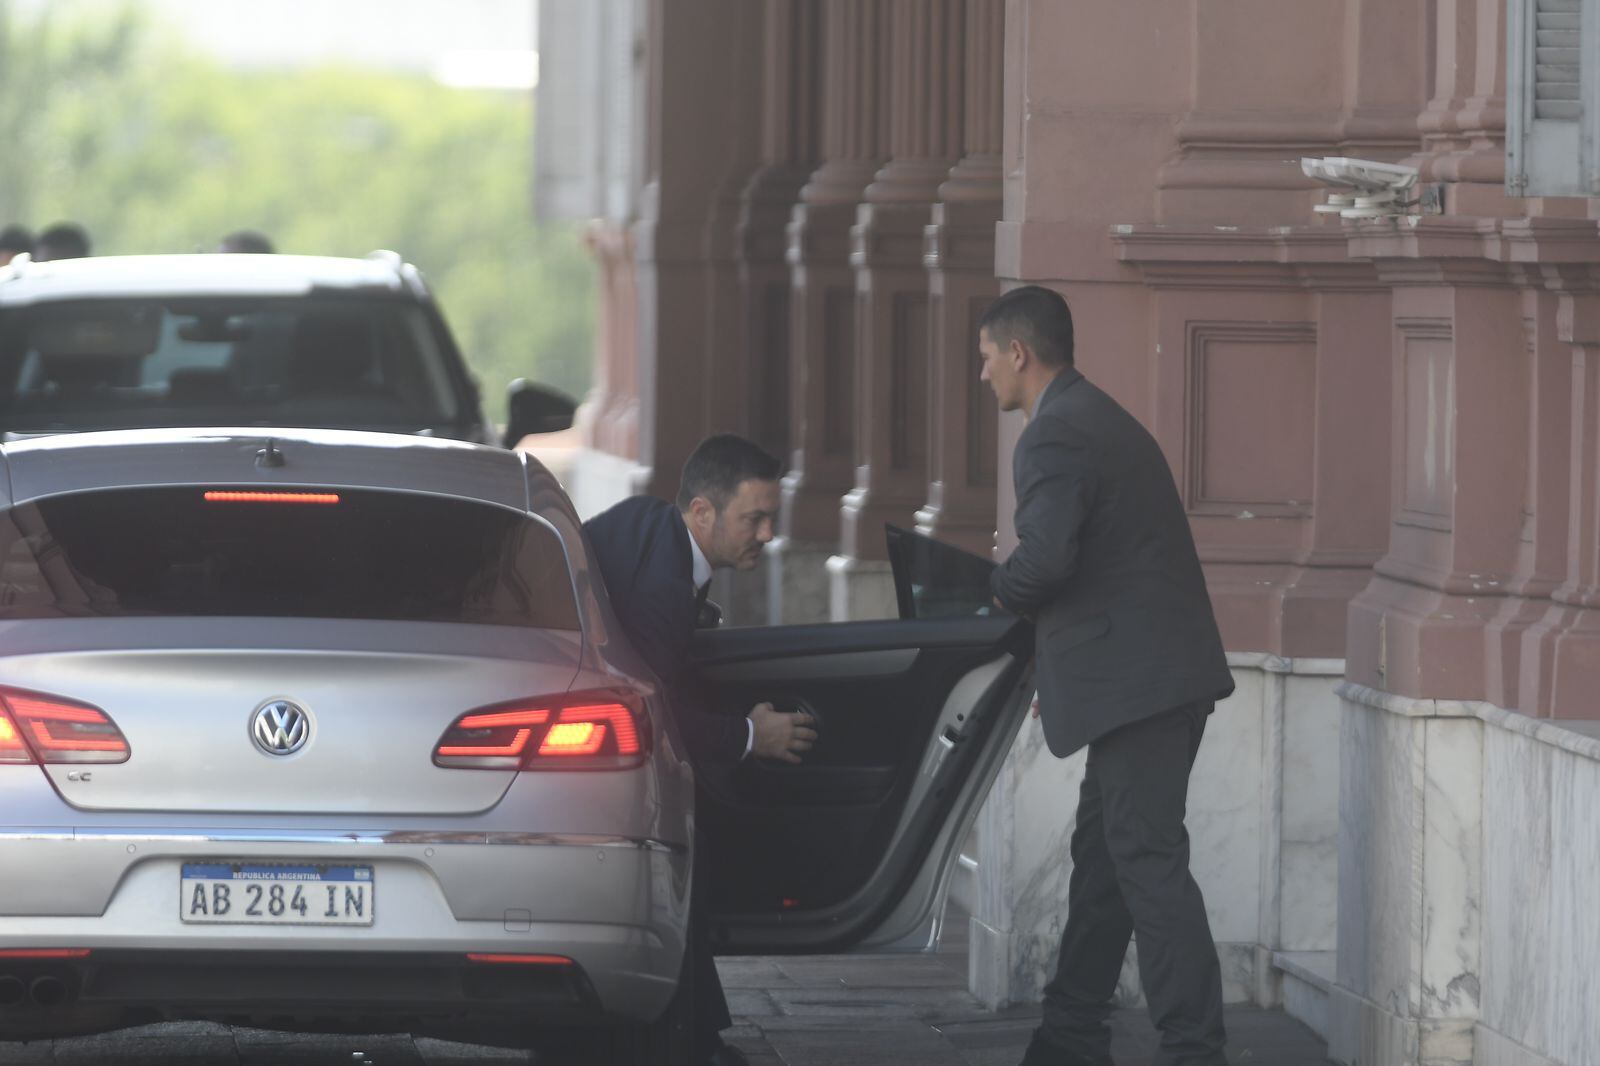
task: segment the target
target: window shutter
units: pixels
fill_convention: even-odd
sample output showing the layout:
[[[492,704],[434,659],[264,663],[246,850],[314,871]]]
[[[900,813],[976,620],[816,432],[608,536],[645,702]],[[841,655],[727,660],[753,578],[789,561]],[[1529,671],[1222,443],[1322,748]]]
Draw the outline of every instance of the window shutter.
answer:
[[[1600,0],[1508,0],[1507,126],[1507,193],[1518,196],[1600,196],[1595,178],[1600,169],[1596,167],[1594,125],[1600,117],[1600,103],[1596,102],[1597,44],[1600,40]]]
[[[1578,121],[1581,116],[1580,91],[1580,56],[1581,0],[1535,0],[1535,69],[1534,116],[1536,120]]]

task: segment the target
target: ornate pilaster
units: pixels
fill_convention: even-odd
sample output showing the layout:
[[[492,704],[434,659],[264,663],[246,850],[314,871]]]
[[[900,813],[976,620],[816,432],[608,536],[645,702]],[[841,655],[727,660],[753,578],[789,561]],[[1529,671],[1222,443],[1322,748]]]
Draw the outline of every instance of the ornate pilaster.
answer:
[[[963,141],[966,153],[942,184],[925,233],[924,260],[929,273],[931,414],[929,425],[927,503],[916,514],[917,529],[986,556],[994,548],[998,414],[993,395],[979,379],[976,321],[999,292],[994,273],[994,234],[1001,216],[1003,187],[1001,170],[1004,27],[1004,0],[967,0],[965,35],[965,96]]]
[[[836,540],[838,499],[851,485],[854,440],[853,405],[855,356],[854,279],[849,260],[849,232],[857,205],[885,153],[881,144],[882,78],[881,49],[886,27],[881,4],[875,0],[827,0],[823,13],[822,162],[802,188],[789,225],[787,252],[792,288],[790,310],[790,434],[794,449],[783,487],[782,536],[788,542],[824,543]]]
[[[1504,0],[1437,0],[1433,5],[1434,79],[1433,96],[1416,120],[1423,139],[1422,152],[1410,161],[1421,168],[1422,180],[1456,184],[1445,204],[1451,214],[1505,217],[1525,214],[1525,203],[1504,196],[1506,113],[1506,17]]]
[[[820,94],[821,162],[801,188],[786,232],[790,291],[788,306],[788,435],[791,445],[789,469],[784,479],[780,535],[769,548],[772,622],[820,621],[828,618],[828,576],[823,567],[837,545],[839,499],[853,484],[856,303],[850,256],[850,232],[857,206],[887,152],[885,139],[887,10],[881,0],[823,0],[821,7],[821,80],[815,91]]]
[[[811,0],[766,0],[762,137],[762,165],[745,186],[737,235],[739,276],[743,295],[742,349],[747,365],[743,403],[749,435],[777,456],[790,455],[791,279],[786,256],[788,223],[820,155],[821,116],[820,112],[822,8]]]
[[[885,559],[884,522],[910,525],[925,497],[927,481],[930,322],[928,277],[923,261],[923,240],[941,186],[960,157],[964,91],[961,78],[949,76],[952,70],[964,70],[964,0],[890,0],[890,161],[874,176],[851,233],[858,316],[855,412],[855,486],[843,500],[841,553],[850,560]]]
[[[681,463],[726,408],[722,394],[726,381],[739,380],[738,287],[733,255],[733,231],[739,215],[739,193],[756,164],[755,151],[760,85],[761,8],[736,0],[651,0],[646,5],[643,184],[634,235],[638,269],[640,420],[640,460],[644,467],[634,488],[665,497],[675,495]]]

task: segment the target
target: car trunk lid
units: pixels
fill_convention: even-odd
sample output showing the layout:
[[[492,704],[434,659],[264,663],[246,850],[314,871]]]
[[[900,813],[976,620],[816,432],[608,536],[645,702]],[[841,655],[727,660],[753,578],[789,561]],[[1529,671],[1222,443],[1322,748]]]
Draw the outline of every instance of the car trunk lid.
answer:
[[[121,730],[131,752],[120,764],[53,764],[42,767],[64,799],[83,810],[122,811],[356,814],[464,814],[486,810],[498,801],[514,777],[514,771],[465,771],[434,766],[433,748],[453,719],[475,708],[566,691],[578,669],[582,648],[577,633],[524,633],[527,655],[511,657],[438,649],[452,642],[436,631],[431,652],[420,649],[421,634],[411,633],[411,646],[386,650],[327,647],[205,647],[128,648],[0,657],[0,689],[54,696],[99,708]],[[440,630],[449,627],[380,623],[394,629]],[[215,630],[235,628],[218,619]]]

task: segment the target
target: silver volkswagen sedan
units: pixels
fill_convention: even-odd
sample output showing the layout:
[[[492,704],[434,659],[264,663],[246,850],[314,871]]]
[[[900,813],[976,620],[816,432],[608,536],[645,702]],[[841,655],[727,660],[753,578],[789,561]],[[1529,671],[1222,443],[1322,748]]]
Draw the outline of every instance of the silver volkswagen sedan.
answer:
[[[805,766],[746,764],[696,805],[694,779],[656,682],[620,636],[569,501],[551,476],[527,455],[460,442],[356,431],[154,429],[48,436],[0,447],[0,1043],[190,1016],[294,1029],[391,1030],[525,1046],[556,1030],[594,1041],[586,1061],[677,1062],[693,987],[681,981],[696,825],[719,842],[708,862],[714,939],[723,953],[928,949],[961,842],[1027,706],[1031,638],[1017,619],[989,613],[981,559],[952,566],[942,547],[901,534],[893,555],[902,594],[901,620],[705,632],[696,653],[718,709],[737,715],[759,697],[810,710],[824,722],[823,739]]]

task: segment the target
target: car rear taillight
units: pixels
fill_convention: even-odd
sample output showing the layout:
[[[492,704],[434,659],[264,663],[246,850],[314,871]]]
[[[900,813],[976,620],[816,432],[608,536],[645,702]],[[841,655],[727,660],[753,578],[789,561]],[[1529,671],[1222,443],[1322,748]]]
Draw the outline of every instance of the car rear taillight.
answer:
[[[79,763],[119,763],[127,761],[131,752],[126,738],[105,713],[94,707],[49,696],[3,689],[0,693],[0,762]]]
[[[19,729],[4,709],[0,709],[0,763],[32,763],[32,755],[22,741]]]
[[[639,695],[633,691],[608,689],[571,693],[503,704],[467,713],[456,720],[436,744],[433,763],[445,768],[537,770],[556,769],[622,769],[641,765],[649,751],[649,727]]]

